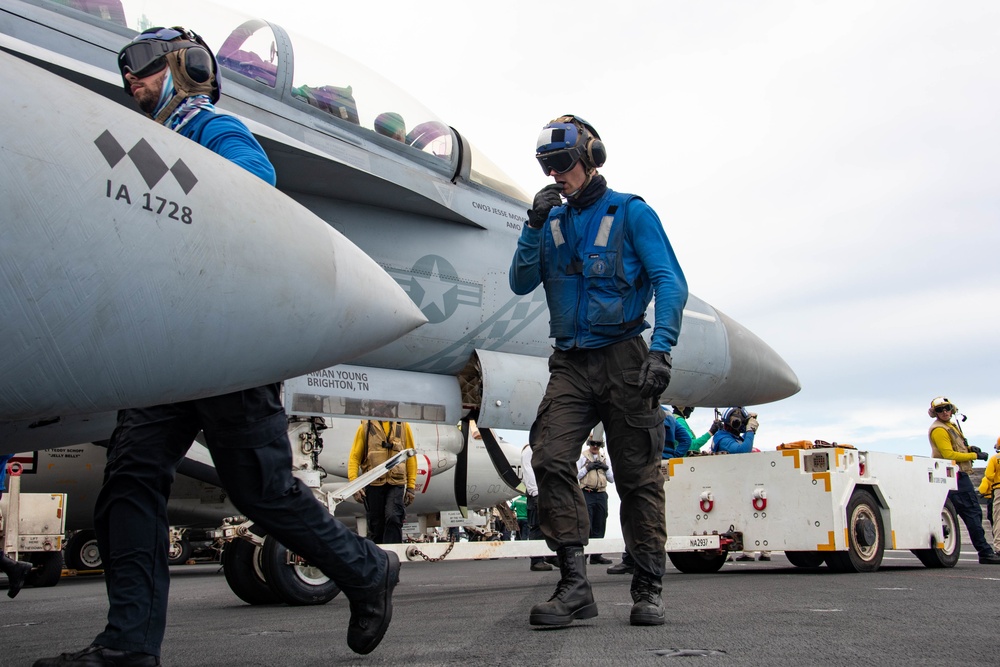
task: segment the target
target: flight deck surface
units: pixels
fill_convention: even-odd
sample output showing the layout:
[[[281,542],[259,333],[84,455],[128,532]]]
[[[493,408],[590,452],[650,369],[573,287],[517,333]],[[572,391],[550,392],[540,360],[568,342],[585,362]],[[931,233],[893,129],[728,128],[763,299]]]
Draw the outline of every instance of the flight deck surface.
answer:
[[[600,616],[559,629],[536,629],[528,624],[529,608],[552,595],[559,572],[530,572],[528,559],[405,563],[395,595],[394,618],[383,643],[369,656],[354,655],[346,645],[347,601],[341,596],[320,607],[248,606],[231,593],[217,565],[173,566],[169,617],[162,657],[166,666],[273,665],[566,665],[581,666],[689,664],[694,655],[698,665],[996,665],[993,636],[1000,585],[1000,567],[980,565],[967,542],[959,564],[953,569],[927,569],[909,552],[887,551],[880,571],[870,574],[843,574],[795,568],[777,551],[770,562],[727,562],[719,573],[704,575],[682,574],[669,566],[663,583],[668,623],[661,627],[630,627],[629,577],[605,574],[606,566],[588,566]],[[53,588],[25,588],[15,601],[0,595],[0,667],[29,666],[36,658],[85,647],[102,627],[107,605],[102,576],[66,578]]]

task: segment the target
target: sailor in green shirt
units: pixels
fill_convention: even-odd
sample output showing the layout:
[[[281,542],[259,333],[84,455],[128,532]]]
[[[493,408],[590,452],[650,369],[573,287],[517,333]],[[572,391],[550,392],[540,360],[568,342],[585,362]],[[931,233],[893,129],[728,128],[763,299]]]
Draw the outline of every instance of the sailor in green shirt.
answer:
[[[517,535],[517,540],[527,540],[529,527],[527,515],[527,500],[526,496],[522,494],[511,501],[513,508],[515,512],[519,527]]]
[[[674,416],[678,424],[684,428],[690,435],[692,442],[689,451],[691,453],[699,451],[702,446],[715,434],[719,427],[718,422],[714,422],[708,432],[696,438],[693,431],[686,420],[693,413],[694,407],[672,406]]]

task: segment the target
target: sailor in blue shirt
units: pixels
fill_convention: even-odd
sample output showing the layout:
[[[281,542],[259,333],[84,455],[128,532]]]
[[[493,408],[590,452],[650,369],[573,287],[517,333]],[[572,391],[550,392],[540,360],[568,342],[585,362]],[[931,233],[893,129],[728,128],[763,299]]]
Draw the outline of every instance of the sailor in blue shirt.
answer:
[[[662,625],[665,621],[660,582],[665,569],[664,489],[659,469],[664,440],[663,415],[658,399],[669,383],[672,345],[676,345],[688,292],[685,278],[657,214],[639,197],[612,191],[597,170],[606,160],[606,149],[594,127],[579,117],[565,115],[544,126],[536,145],[536,159],[553,182],[536,195],[521,234],[509,273],[510,287],[517,294],[528,294],[541,285],[545,291],[555,349],[549,361],[550,379],[530,434],[542,532],[550,547],[558,553],[562,577],[550,601],[533,606],[529,620],[532,625],[562,625],[598,615],[587,576],[583,548],[588,542],[590,527],[585,501],[575,474],[581,444],[597,423],[603,422],[621,504],[623,538],[636,563],[631,590],[633,602],[629,622],[634,625]],[[655,318],[649,347],[640,334],[650,326],[644,315],[655,294]]]
[[[714,434],[711,449],[712,453],[723,452],[732,454],[752,452],[755,434],[758,427],[757,414],[749,413],[742,407],[732,407],[725,412],[722,419],[722,428]]]
[[[667,406],[662,406],[664,411],[664,424],[665,432],[662,459],[667,460],[673,458],[681,458],[687,455],[692,445],[692,440],[689,431],[681,425],[673,414],[667,408]]]
[[[280,401],[279,382],[238,392],[179,403],[122,410],[109,443],[104,482],[95,506],[95,527],[103,560],[109,601],[107,626],[84,650],[35,661],[35,667],[62,665],[157,666],[165,628],[169,582],[167,555],[168,528],[166,506],[174,474],[197,433],[202,430],[220,479],[234,505],[261,529],[334,580],[349,600],[351,612],[346,641],[355,653],[369,653],[379,644],[391,620],[393,589],[399,579],[399,558],[341,524],[293,475],[287,416]],[[189,30],[177,27],[147,29],[122,49],[117,57],[125,90],[151,119],[189,138],[274,185],[276,173],[262,147],[239,119],[215,112],[221,86],[215,57],[200,36]],[[219,207],[225,206],[226,198],[240,193],[219,193]]]

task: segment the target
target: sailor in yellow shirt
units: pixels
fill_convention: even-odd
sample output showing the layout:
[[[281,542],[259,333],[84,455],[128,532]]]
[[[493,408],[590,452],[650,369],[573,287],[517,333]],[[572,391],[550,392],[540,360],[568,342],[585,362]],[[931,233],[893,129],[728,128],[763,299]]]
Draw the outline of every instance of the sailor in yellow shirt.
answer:
[[[416,458],[411,456],[406,461],[405,466],[398,465],[354,495],[355,500],[365,505],[368,525],[368,537],[378,544],[389,544],[402,543],[402,527],[405,516],[405,507],[414,501],[417,465]],[[405,448],[414,448],[412,432],[407,422],[363,420],[358,428],[350,455],[348,467],[348,479],[352,480],[381,464]]]
[[[982,524],[982,512],[976,492],[969,475],[972,470],[972,462],[978,460],[986,461],[989,457],[977,447],[969,445],[959,425],[953,418],[957,412],[953,403],[946,397],[935,397],[932,402],[927,414],[934,420],[928,430],[932,457],[951,460],[958,464],[957,489],[948,492],[948,498],[965,524],[974,547],[978,552],[980,564],[1000,564],[1000,557],[986,539]]]
[[[1000,438],[998,438],[995,447],[996,454],[989,459],[984,476],[979,488],[980,494],[991,501],[989,507],[991,511],[989,518],[992,528],[994,551],[1000,552]]]

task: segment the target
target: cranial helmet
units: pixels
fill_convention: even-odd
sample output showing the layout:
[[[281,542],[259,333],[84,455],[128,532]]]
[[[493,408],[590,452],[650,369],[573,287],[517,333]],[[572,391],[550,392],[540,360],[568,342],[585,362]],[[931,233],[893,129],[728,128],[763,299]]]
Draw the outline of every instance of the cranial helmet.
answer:
[[[936,410],[940,408],[950,407],[951,411],[953,415],[957,412],[957,408],[948,398],[941,396],[932,399],[928,413],[931,418],[937,418],[938,416]]]
[[[728,431],[734,434],[744,433],[746,430],[746,426],[749,419],[749,413],[742,407],[732,407],[725,412],[722,419],[724,428]]]
[[[553,170],[560,174],[571,170],[578,161],[582,160],[589,174],[605,163],[607,156],[605,147],[594,127],[583,119],[572,115],[565,115],[552,120],[543,127],[536,144],[536,158],[547,176]]]
[[[682,406],[672,405],[673,413],[681,416],[686,419],[691,415],[694,409],[693,407]]]
[[[995,445],[995,451],[999,453],[1000,453],[1000,438],[999,436]]]
[[[185,98],[195,95],[208,95],[214,104],[220,99],[220,85],[217,62],[214,55],[202,38],[194,32],[181,27],[166,28],[158,27],[148,29],[138,35],[118,53],[118,63],[126,93],[131,95],[130,85],[125,77],[126,73],[141,78],[157,73],[169,66],[176,95],[160,112],[155,120],[162,123]]]

